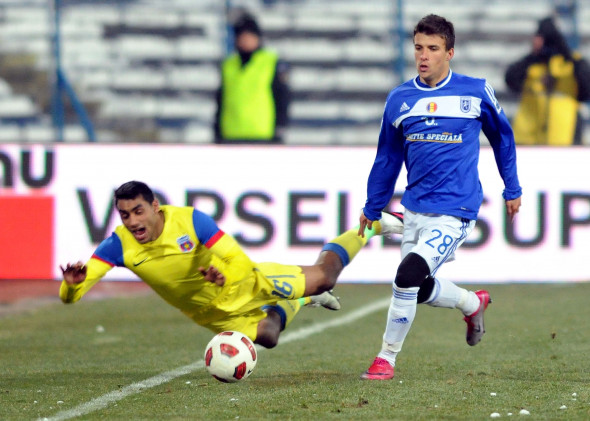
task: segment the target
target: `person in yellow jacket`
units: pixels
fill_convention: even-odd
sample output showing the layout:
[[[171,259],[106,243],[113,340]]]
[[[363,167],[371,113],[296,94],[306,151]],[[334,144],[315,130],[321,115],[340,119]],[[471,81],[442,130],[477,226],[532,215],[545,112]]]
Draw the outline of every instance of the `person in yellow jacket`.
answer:
[[[581,143],[582,123],[579,113],[580,102],[590,100],[590,65],[577,53],[571,51],[565,39],[552,18],[548,17],[539,21],[538,29],[533,39],[532,52],[508,67],[505,74],[505,80],[508,86],[513,92],[521,94],[521,101],[512,122],[515,140],[518,144],[529,145],[547,145],[564,146]]]
[[[289,67],[274,51],[263,47],[261,30],[255,19],[247,13],[243,13],[234,24],[233,28],[236,51],[223,61],[221,67],[221,85],[216,94],[217,109],[214,122],[215,143],[279,143],[283,141],[284,132],[288,124],[288,109],[290,101],[290,91],[287,83]]]
[[[287,265],[276,263],[255,263],[248,257],[234,238],[220,229],[211,217],[190,206],[184,207],[160,205],[149,186],[139,181],[129,181],[115,190],[114,201],[122,222],[111,235],[100,243],[87,263],[69,263],[61,267],[64,278],[58,292],[63,303],[76,303],[113,267],[126,267],[147,284],[163,299],[200,325],[216,333],[231,330],[240,331],[256,343],[268,348],[276,346],[281,332],[304,305],[322,306],[331,310],[340,310],[340,302],[331,292],[339,275],[372,236],[403,232],[403,215],[384,212],[380,221],[373,222],[373,228],[365,230],[365,238],[357,235],[358,227],[347,231],[325,245],[314,265],[306,266]]]

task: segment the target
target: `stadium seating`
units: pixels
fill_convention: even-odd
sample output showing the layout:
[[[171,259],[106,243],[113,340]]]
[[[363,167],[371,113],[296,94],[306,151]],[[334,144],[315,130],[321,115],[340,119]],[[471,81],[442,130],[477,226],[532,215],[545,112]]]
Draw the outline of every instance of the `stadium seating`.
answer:
[[[424,0],[403,1],[403,29],[408,35],[400,52],[397,39],[395,2],[386,0],[308,0],[276,1],[270,6],[260,0],[232,1],[235,6],[249,9],[260,18],[266,45],[277,50],[292,67],[290,83],[294,100],[290,111],[292,120],[286,140],[291,144],[375,144],[385,96],[391,88],[414,74],[412,46],[409,36],[414,24],[427,11],[446,16],[455,22],[457,33],[457,53],[452,66],[455,71],[488,78],[509,115],[514,112],[518,98],[506,91],[503,72],[509,62],[527,52],[537,21],[552,11],[552,0],[538,0],[532,8],[527,0],[442,0],[434,3]],[[71,0],[64,3],[61,16],[62,64],[68,78],[83,103],[87,105],[99,140],[140,141],[207,143],[212,141],[211,125],[214,113],[214,93],[219,84],[219,64],[226,52],[225,3],[213,0],[113,0],[101,2]],[[51,26],[50,11],[45,0],[0,0],[0,57],[30,55],[29,67],[45,74],[45,96],[39,97],[40,85],[15,90],[15,77],[0,73],[0,141],[51,141],[49,87],[52,65]],[[583,38],[580,50],[590,58],[590,5],[580,1],[579,31]],[[67,113],[68,141],[85,141],[83,133],[76,129],[76,117],[70,108]],[[401,54],[405,60],[403,76],[397,72],[396,61]]]

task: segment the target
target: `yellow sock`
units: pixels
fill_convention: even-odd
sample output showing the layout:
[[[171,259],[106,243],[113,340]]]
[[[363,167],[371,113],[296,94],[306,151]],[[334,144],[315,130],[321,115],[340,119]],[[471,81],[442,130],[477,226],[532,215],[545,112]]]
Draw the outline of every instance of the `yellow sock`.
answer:
[[[345,267],[367,243],[372,237],[380,232],[381,228],[380,222],[376,221],[373,224],[373,229],[365,229],[365,237],[358,236],[358,226],[345,232],[331,241],[323,247],[323,251],[331,251],[337,253]]]
[[[286,328],[294,318],[301,308],[303,304],[304,305],[312,300],[308,297],[303,297],[298,299],[292,300],[283,300],[276,303],[275,305],[262,307],[266,310],[271,309],[275,311],[280,315],[282,324],[282,331]]]

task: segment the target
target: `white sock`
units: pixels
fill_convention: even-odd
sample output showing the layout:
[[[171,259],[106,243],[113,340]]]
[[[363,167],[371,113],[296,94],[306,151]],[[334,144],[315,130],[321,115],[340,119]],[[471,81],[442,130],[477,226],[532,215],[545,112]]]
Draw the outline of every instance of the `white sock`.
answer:
[[[477,311],[480,305],[480,300],[474,292],[465,289],[458,286],[452,282],[444,279],[435,278],[435,284],[432,293],[425,303],[433,307],[456,308],[462,311],[466,315],[470,315]]]
[[[479,309],[481,302],[478,296],[472,291],[464,290],[467,291],[467,295],[456,307],[461,310],[465,316],[471,315]]]
[[[393,351],[389,349],[389,345],[385,342],[383,342],[383,347],[381,351],[379,352],[377,356],[386,360],[390,363],[392,367],[395,367],[395,362],[398,352]]]
[[[409,331],[416,314],[418,287],[406,288],[400,288],[394,285],[393,290],[393,294],[388,313],[388,318],[384,335],[382,349],[378,356],[385,359],[395,366],[395,359],[397,355],[401,350],[404,341]]]

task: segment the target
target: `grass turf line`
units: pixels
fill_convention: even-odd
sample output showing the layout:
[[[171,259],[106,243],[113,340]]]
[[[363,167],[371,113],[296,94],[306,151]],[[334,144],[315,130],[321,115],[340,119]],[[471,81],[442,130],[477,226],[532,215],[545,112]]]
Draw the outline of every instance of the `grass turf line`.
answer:
[[[190,373],[198,369],[204,368],[204,360],[199,360],[194,363],[163,373],[140,382],[134,383],[115,391],[113,391],[74,408],[60,412],[50,417],[45,417],[39,418],[39,421],[61,421],[82,416],[104,408],[115,402],[119,401],[127,397],[144,391]],[[312,335],[320,333],[327,329],[353,322],[374,312],[381,310],[389,305],[390,299],[380,300],[353,311],[337,319],[317,324],[284,334],[280,339],[279,346],[295,341],[300,340]],[[258,351],[265,350],[264,348],[257,346]]]
[[[245,381],[228,385],[215,381],[205,370],[199,369],[147,389],[77,418],[90,421],[104,419],[149,420],[221,419],[260,420],[408,420],[485,420],[495,411],[505,418],[511,413],[517,417],[521,409],[529,410],[532,420],[590,420],[590,375],[587,356],[590,339],[587,299],[590,294],[590,283],[478,285],[469,289],[488,288],[494,301],[486,313],[486,333],[481,344],[470,348],[465,342],[465,325],[458,311],[421,306],[398,359],[394,381],[369,382],[358,379],[380,349],[387,313],[385,307],[351,323],[302,338],[292,335],[321,323],[330,323],[370,304],[391,297],[391,285],[339,284],[335,291],[341,298],[343,308],[339,313],[310,308],[302,309],[280,340],[286,345],[261,354],[255,372]],[[200,359],[212,333],[199,327],[153,294],[142,297],[100,300],[84,300],[69,307],[58,302],[35,311],[5,317],[0,324],[0,419],[13,421],[28,420],[54,415],[169,371],[171,367],[185,367]]]

